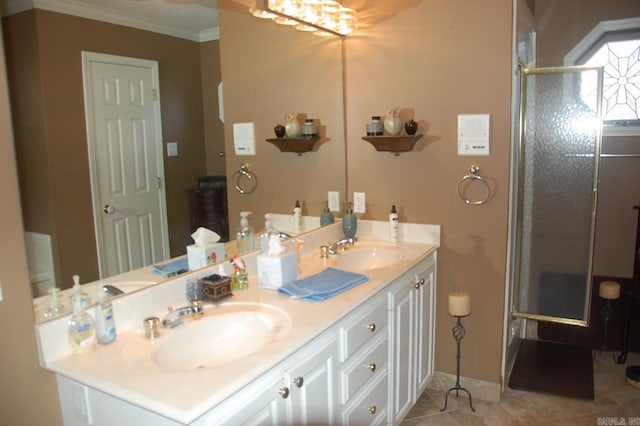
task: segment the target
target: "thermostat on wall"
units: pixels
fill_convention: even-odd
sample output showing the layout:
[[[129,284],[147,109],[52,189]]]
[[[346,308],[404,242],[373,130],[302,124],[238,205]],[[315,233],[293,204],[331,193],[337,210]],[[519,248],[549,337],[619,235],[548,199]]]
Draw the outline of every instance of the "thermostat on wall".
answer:
[[[254,123],[233,123],[233,134],[235,153],[237,155],[255,155],[255,138]]]
[[[482,156],[489,156],[490,124],[490,114],[477,114],[475,115],[458,115],[458,155],[463,156],[471,156],[475,155]]]

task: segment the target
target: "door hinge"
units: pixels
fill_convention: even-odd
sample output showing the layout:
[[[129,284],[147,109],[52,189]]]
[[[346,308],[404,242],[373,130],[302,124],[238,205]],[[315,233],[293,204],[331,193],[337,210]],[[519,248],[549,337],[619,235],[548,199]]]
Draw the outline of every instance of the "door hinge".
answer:
[[[161,177],[157,177],[157,189],[161,189],[162,187],[162,182]]]
[[[158,97],[158,90],[154,88],[151,92],[152,92],[151,95],[153,101],[157,101]]]

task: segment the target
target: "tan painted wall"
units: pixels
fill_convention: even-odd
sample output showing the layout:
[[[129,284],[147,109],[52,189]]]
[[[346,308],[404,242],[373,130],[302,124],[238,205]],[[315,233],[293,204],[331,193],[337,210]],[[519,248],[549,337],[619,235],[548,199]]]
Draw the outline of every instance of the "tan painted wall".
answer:
[[[455,342],[450,334],[454,321],[447,313],[448,293],[464,289],[472,294],[472,315],[464,321],[467,332],[463,345],[463,375],[499,383],[503,314],[507,225],[510,128],[511,1],[456,2],[437,0],[426,2],[376,2],[376,14],[368,24],[347,41],[348,184],[350,193],[360,191],[367,193],[368,218],[386,221],[392,203],[398,207],[401,222],[442,224],[442,245],[439,252],[437,301],[436,370],[455,373]],[[384,115],[386,109],[394,106],[402,107],[404,120],[414,117],[419,123],[419,133],[425,134],[413,151],[396,156],[376,150],[360,139],[372,115]],[[457,152],[457,114],[491,114],[491,155],[487,157],[458,157]],[[491,184],[492,196],[484,206],[468,206],[457,196],[456,185],[473,162],[481,166],[481,174]]]
[[[264,212],[291,213],[296,200],[300,200],[304,214],[319,216],[329,190],[340,191],[343,198],[345,185],[344,136],[343,125],[341,41],[335,38],[324,38],[257,20],[247,13],[248,8],[228,0],[220,0],[218,4],[220,16],[221,60],[224,89],[225,119],[226,167],[228,174],[229,212],[253,211],[252,225],[257,232],[264,227]],[[316,150],[299,156],[293,153],[282,152],[264,139],[276,137],[273,130],[277,123],[283,124],[284,115],[292,111],[320,120],[322,139],[316,144]],[[255,122],[256,156],[235,156],[233,146],[233,123]],[[253,194],[243,195],[234,190],[233,174],[243,162],[248,162],[258,178],[258,186]],[[231,239],[235,237],[240,218],[234,214],[230,218]],[[249,183],[244,180],[240,183],[245,186]]]
[[[2,230],[2,237],[0,241],[0,282],[3,299],[0,303],[0,340],[3,346],[0,355],[0,423],[4,425],[27,425],[32,426],[49,425],[53,426],[62,424],[58,402],[54,375],[39,367],[33,324],[33,315],[24,244],[13,139],[6,81],[6,68],[3,61],[0,67],[0,195],[3,205],[0,211],[0,226]],[[0,42],[0,58],[4,55],[4,47]]]
[[[70,276],[78,272],[84,282],[98,279],[94,236],[84,114],[80,51],[84,50],[157,60],[160,66],[163,142],[179,141],[179,157],[165,157],[165,168],[171,256],[183,254],[185,245],[191,241],[188,205],[185,190],[196,185],[197,177],[208,173],[204,141],[222,139],[222,126],[208,123],[205,130],[202,104],[217,106],[217,91],[209,92],[203,97],[202,72],[210,66],[214,69],[206,82],[216,78],[217,59],[208,58],[201,64],[201,56],[216,53],[218,42],[200,43],[110,24],[39,10],[32,10],[4,19],[12,97],[16,110],[17,150],[37,154],[21,165],[43,172],[23,181],[30,184],[23,190],[26,230],[52,234],[55,260],[59,261],[57,279],[59,287],[66,287],[71,281]],[[32,100],[19,106],[15,104],[18,98]],[[48,220],[37,219],[44,211],[49,213]],[[212,162],[211,169],[225,171]],[[22,51],[28,52],[27,59],[22,59]],[[39,67],[36,72],[31,68],[34,64]]]

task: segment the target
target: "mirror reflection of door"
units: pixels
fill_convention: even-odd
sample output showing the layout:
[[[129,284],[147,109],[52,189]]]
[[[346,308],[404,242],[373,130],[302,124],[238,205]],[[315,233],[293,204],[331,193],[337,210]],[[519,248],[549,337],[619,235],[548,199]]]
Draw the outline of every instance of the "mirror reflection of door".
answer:
[[[591,291],[592,265],[601,127],[602,69],[582,67],[522,69],[521,99],[522,129],[520,138],[519,189],[516,277],[517,295],[514,316],[586,326],[588,321]]]
[[[87,52],[83,52],[83,71],[85,98],[85,108],[93,206],[100,276],[104,277],[122,273],[169,258],[168,232],[163,170],[158,72],[158,62]]]

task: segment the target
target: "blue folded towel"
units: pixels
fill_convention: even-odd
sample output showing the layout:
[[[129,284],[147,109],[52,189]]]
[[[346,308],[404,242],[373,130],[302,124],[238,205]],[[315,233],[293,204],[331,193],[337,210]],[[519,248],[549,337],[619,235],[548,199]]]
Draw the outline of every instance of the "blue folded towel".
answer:
[[[164,264],[154,265],[153,272],[157,274],[168,275],[174,275],[188,271],[188,260],[186,256],[178,259]]]
[[[278,289],[279,293],[287,295],[293,298],[301,298],[307,300],[319,302],[327,299],[341,293],[367,281],[368,277],[364,275],[333,268],[327,268],[321,272],[303,279],[284,285]]]

